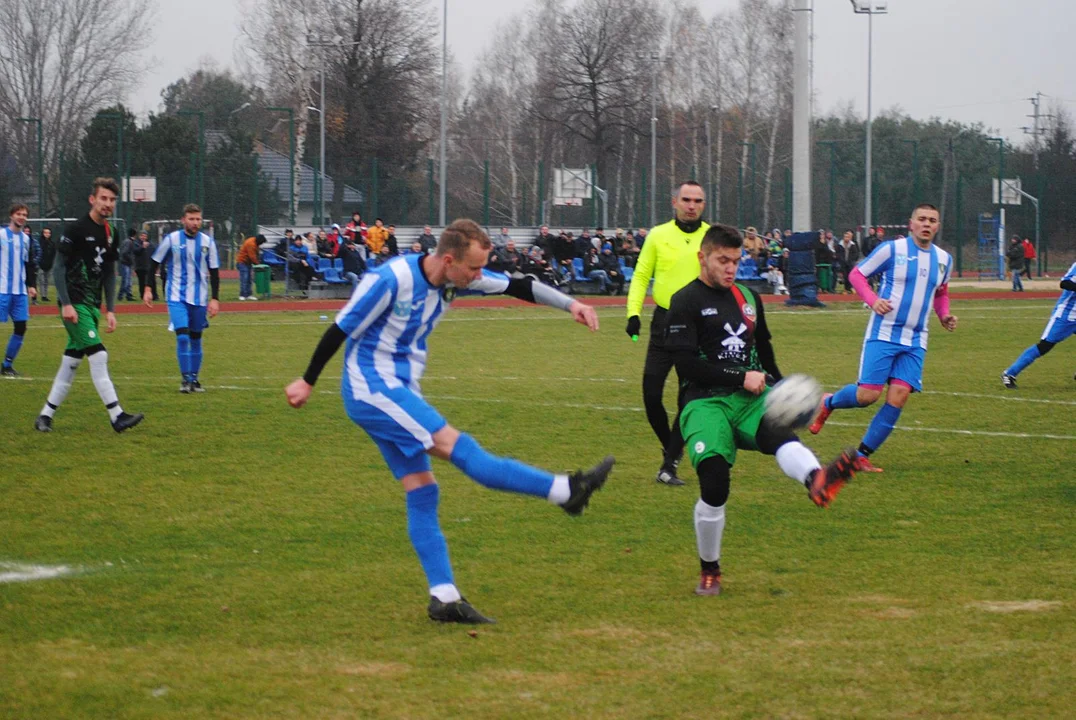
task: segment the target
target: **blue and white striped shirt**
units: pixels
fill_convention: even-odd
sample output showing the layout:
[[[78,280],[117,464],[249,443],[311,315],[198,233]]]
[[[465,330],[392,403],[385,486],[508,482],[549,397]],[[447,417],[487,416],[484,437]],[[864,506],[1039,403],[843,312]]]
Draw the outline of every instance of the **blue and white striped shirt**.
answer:
[[[209,269],[218,269],[220,265],[217,247],[213,238],[201,231],[194,237],[188,237],[182,229],[168,234],[162,241],[152,257],[154,261],[166,267],[167,278],[165,290],[165,301],[170,302],[180,302],[192,305],[207,306],[209,297]]]
[[[936,290],[949,282],[953,261],[950,254],[931,243],[930,250],[921,250],[912,238],[906,237],[881,243],[869,256],[856,266],[864,276],[882,275],[878,298],[887,299],[893,305],[892,310],[884,316],[872,313],[866,329],[865,338],[926,349],[927,345],[929,319]]]
[[[1069,290],[1063,290],[1057,302],[1053,313],[1051,317],[1068,321],[1076,321],[1076,292]],[[1069,269],[1062,279],[1064,281],[1076,282],[1076,262]]]
[[[364,400],[383,390],[405,387],[421,395],[419,383],[426,367],[428,337],[456,295],[503,294],[509,285],[509,278],[502,274],[484,270],[482,276],[462,290],[452,286],[436,287],[429,283],[421,267],[422,254],[410,254],[394,258],[365,274],[346,305],[336,315],[335,324],[348,335],[344,362],[343,389],[345,396]]]
[[[0,294],[17,295],[27,295],[27,288],[25,280],[27,263],[30,258],[31,241],[29,236],[21,232],[16,233],[11,231],[9,227],[3,227],[0,231]]]

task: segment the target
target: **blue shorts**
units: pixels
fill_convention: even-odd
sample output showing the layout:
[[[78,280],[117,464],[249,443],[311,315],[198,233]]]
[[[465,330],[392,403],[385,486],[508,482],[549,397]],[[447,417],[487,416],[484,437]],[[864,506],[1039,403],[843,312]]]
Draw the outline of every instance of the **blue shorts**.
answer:
[[[1041,339],[1055,344],[1061,342],[1076,333],[1076,322],[1064,319],[1064,318],[1051,317],[1041,337]]]
[[[922,379],[925,349],[918,347],[912,347],[879,340],[868,340],[863,344],[858,385],[886,385],[891,379],[905,382],[916,392],[922,391]]]
[[[209,326],[206,314],[207,310],[205,306],[194,305],[180,302],[168,302],[169,317],[172,331],[187,328],[191,332],[200,332]]]
[[[27,295],[11,294],[0,294],[0,322],[7,322],[9,318],[14,322],[27,321],[29,318],[29,304]]]
[[[378,392],[369,396],[367,401],[358,400],[350,395],[345,383],[344,400],[345,408],[350,419],[361,427],[374,440],[396,480],[410,474],[430,471],[432,466],[427,451],[433,444],[432,435],[446,426],[447,422],[437,411],[418,395],[404,387]]]

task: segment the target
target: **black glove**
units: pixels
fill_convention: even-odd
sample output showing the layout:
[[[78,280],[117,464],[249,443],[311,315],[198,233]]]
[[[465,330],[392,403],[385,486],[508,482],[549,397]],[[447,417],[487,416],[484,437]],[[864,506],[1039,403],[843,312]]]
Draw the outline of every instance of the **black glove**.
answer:
[[[641,323],[639,315],[635,315],[628,318],[626,330],[627,335],[633,338],[639,335],[641,330]]]

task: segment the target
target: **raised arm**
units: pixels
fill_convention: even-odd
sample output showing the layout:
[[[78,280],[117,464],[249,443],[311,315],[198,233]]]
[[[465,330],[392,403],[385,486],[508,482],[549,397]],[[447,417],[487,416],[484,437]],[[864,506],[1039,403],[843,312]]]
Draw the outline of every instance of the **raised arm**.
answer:
[[[544,284],[535,282],[530,276],[519,279],[510,278],[504,274],[484,271],[482,276],[468,286],[467,291],[483,294],[505,294],[532,303],[545,305],[569,312],[577,323],[586,325],[591,331],[599,330],[599,322],[596,313],[592,307],[584,304]]]

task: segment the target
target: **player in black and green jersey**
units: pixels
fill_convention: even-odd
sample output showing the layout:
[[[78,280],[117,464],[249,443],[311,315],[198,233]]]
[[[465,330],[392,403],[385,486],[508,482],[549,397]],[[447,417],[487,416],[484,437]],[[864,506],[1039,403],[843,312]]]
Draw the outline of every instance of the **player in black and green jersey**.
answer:
[[[825,508],[852,474],[854,450],[847,450],[824,469],[813,454],[790,430],[772,426],[763,415],[768,376],[771,382],[780,378],[761,300],[755,291],[735,283],[743,241],[736,228],[715,224],[706,231],[699,248],[700,276],[673,295],[666,319],[665,349],[672,354],[682,386],[680,423],[687,451],[700,480],[700,498],[695,507],[696,538],[702,569],[697,595],[718,595],[721,589],[720,552],[731,473],[738,449],[755,450],[775,457],[784,473],[807,487],[811,501]]]
[[[96,178],[93,183],[89,213],[79,220],[66,226],[57,248],[53,272],[63,323],[68,335],[68,341],[62,362],[45,405],[35,423],[35,430],[51,432],[53,415],[68,393],[78,368],[84,357],[88,358],[92,380],[109,413],[113,429],[118,433],[137,425],[143,418],[142,413],[130,414],[123,411],[108,372],[108,354],[99,335],[100,306],[103,294],[106,305],[106,332],[112,333],[117,325],[114,313],[115,293],[115,263],[118,258],[108,220],[114,210],[119,188],[115,180],[108,178]]]

